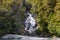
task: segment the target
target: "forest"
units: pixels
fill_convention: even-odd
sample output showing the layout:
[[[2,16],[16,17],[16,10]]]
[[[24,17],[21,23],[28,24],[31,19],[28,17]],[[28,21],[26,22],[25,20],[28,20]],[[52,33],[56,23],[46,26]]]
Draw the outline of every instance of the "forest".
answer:
[[[50,37],[55,36],[60,37],[60,0],[0,0],[0,36],[2,36],[6,34],[17,34],[24,35],[24,23],[26,16],[24,15],[28,12],[29,12],[35,16],[35,19],[37,22],[38,29],[36,31],[36,35],[38,35],[40,37]]]

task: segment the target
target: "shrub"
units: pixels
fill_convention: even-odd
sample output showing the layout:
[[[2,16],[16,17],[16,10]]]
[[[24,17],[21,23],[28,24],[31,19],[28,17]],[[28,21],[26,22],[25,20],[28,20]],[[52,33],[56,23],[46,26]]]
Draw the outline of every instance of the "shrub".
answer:
[[[60,17],[57,16],[59,15],[54,15],[51,19],[49,24],[48,27],[50,33],[56,35],[56,36],[60,36]]]

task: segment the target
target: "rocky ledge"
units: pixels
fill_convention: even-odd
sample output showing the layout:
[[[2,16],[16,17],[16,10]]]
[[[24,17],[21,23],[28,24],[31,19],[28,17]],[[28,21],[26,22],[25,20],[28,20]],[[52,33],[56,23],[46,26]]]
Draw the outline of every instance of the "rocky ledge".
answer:
[[[11,34],[8,34],[3,36],[2,35],[1,39],[5,39],[8,40],[6,39],[11,40],[9,39],[14,40],[60,40],[60,38],[48,38],[36,37],[26,36],[22,35],[18,35],[14,34],[15,35]]]

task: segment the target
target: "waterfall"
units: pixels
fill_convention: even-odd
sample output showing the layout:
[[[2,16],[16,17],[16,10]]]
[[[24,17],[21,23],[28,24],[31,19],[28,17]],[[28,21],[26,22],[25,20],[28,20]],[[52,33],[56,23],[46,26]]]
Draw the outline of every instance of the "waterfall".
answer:
[[[29,32],[29,34],[33,33],[36,29],[37,28],[36,24],[36,20],[33,18],[32,13],[31,15],[28,11],[27,15],[29,16],[26,18],[25,24],[26,28],[25,26],[25,31]]]

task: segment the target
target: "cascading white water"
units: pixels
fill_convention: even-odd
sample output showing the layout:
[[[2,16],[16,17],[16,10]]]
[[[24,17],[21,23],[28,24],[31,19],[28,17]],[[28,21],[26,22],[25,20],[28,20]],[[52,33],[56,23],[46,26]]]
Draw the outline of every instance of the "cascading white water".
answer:
[[[30,32],[29,33],[29,34],[33,33],[36,29],[36,21],[32,16],[32,14],[28,13],[27,14],[28,16],[25,22],[25,27],[26,25],[25,30],[26,31]]]

